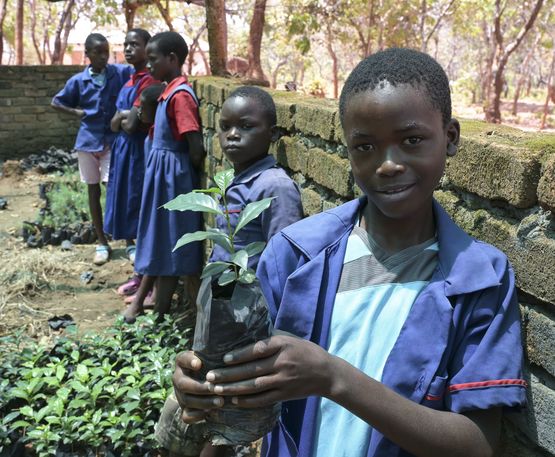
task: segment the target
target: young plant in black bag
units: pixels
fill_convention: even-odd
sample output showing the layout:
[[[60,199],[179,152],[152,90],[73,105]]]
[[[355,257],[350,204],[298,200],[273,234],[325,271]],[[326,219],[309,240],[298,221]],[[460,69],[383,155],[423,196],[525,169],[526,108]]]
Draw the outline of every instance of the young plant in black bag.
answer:
[[[253,269],[248,267],[249,258],[262,252],[266,242],[254,242],[239,250],[234,248],[234,237],[244,227],[269,207],[274,197],[250,203],[242,210],[235,229],[231,227],[226,198],[226,190],[233,180],[234,172],[230,169],[216,174],[214,180],[216,187],[180,195],[163,206],[167,210],[198,211],[225,217],[227,224],[227,233],[215,228],[183,235],[176,244],[174,251],[189,242],[210,240],[225,249],[230,254],[230,261],[209,262],[204,268],[201,277],[202,281],[197,300],[197,317],[192,351],[203,361],[203,368],[197,373],[198,379],[204,379],[208,371],[225,365],[222,357],[230,351],[269,337],[272,332],[272,325],[267,304]],[[280,404],[249,410],[239,409],[227,402],[222,408],[211,411],[204,425],[206,438],[214,445],[229,445],[246,444],[256,440],[271,430],[280,414]]]

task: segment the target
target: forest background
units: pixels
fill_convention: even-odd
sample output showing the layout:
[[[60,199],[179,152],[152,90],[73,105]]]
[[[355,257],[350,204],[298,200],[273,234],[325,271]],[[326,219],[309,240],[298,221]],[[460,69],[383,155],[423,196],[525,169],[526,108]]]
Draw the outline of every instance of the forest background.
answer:
[[[555,15],[554,0],[193,0],[184,1],[152,0],[0,0],[0,64],[59,64],[75,44],[69,38],[78,31],[102,32],[142,27],[154,33],[168,29],[183,33],[190,47],[190,57],[185,65],[189,74],[239,75],[282,90],[285,86],[318,96],[337,97],[345,78],[360,59],[378,50],[393,46],[411,47],[431,54],[444,66],[451,82],[457,115],[516,125],[528,129],[554,129],[555,123],[552,106],[555,102]],[[204,65],[194,67],[195,59]]]

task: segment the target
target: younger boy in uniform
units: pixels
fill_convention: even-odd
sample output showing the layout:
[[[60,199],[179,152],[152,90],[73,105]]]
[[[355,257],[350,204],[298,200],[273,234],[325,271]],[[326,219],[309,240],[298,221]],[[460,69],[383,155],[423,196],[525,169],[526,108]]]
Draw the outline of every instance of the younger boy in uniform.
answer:
[[[302,219],[302,207],[300,193],[297,185],[282,168],[277,167],[274,157],[269,154],[270,143],[276,139],[276,110],[272,97],[264,90],[255,86],[243,86],[234,90],[224,102],[220,115],[218,132],[220,145],[228,161],[233,165],[235,176],[226,193],[231,227],[233,231],[237,225],[240,211],[248,204],[269,197],[276,197],[268,209],[244,227],[234,238],[234,245],[237,250],[244,248],[252,242],[261,241],[268,242],[278,231]],[[172,452],[172,457],[182,457],[186,455],[198,455],[203,445],[203,436],[198,436],[181,421],[180,414],[175,396],[171,395],[166,402],[156,432],[157,438],[164,448]],[[231,450],[227,447],[213,447],[207,444],[202,451],[201,457],[229,455]],[[210,262],[221,261],[229,261],[229,253],[216,244],[210,258]],[[217,216],[216,225],[223,233],[228,231],[227,222],[225,216]],[[249,258],[249,267],[256,269],[260,255]]]
[[[207,410],[221,406],[225,396],[238,407],[247,408],[283,402],[281,421],[266,438],[261,455],[276,457],[464,456],[494,454],[499,437],[502,409],[523,406],[526,385],[521,372],[522,354],[519,320],[513,272],[505,256],[491,245],[474,240],[458,228],[432,196],[444,171],[446,157],[456,154],[460,132],[459,122],[452,118],[448,78],[435,60],[423,53],[406,49],[389,49],[366,58],[351,72],[340,97],[340,113],[354,178],[365,196],[295,224],[276,234],[263,254],[257,272],[277,328],[276,336],[223,356],[228,367],[207,372],[205,383],[196,381],[188,375],[202,365],[191,351],[177,356],[174,384],[187,423],[202,420]]]
[[[134,68],[126,65],[108,64],[109,52],[109,44],[104,36],[94,32],[85,39],[85,53],[91,63],[83,71],[71,77],[61,91],[54,96],[51,105],[55,110],[75,116],[80,119],[80,126],[74,147],[78,154],[79,168],[82,182],[87,183],[90,214],[99,241],[93,262],[99,266],[109,261],[110,248],[103,229],[100,182],[107,183],[109,177],[110,147],[116,135],[110,128],[110,122],[116,111],[116,99],[121,88],[129,79]]]

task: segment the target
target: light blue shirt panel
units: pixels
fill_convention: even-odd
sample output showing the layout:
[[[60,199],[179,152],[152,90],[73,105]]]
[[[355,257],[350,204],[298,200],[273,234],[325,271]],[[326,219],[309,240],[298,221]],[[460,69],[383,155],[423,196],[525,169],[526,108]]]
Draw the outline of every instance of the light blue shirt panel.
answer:
[[[346,291],[337,294],[330,326],[330,341],[329,352],[347,361],[377,381],[381,381],[384,366],[415,299],[428,282],[424,280],[401,284],[386,284],[368,287],[352,291]],[[354,457],[366,455],[372,430],[368,424],[339,405],[322,397],[317,421],[314,452],[314,457]]]

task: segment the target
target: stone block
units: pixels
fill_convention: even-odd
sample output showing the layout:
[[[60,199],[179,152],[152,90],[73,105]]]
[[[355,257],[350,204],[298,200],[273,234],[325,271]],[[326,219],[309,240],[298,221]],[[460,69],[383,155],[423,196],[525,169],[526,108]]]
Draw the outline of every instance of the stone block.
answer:
[[[212,153],[215,158],[219,160],[222,160],[224,156],[223,150],[222,149],[218,138],[218,134],[217,133],[212,136]]]
[[[216,128],[215,119],[215,113],[217,109],[214,105],[210,104],[201,104],[199,111],[203,127],[206,128],[212,129]]]
[[[353,195],[351,178],[350,173],[350,165],[347,159],[343,159],[332,153],[328,153],[318,148],[313,148],[308,151],[308,166],[307,175],[317,183],[343,197],[349,198]]]
[[[545,163],[542,168],[541,178],[540,178],[537,191],[539,204],[546,209],[550,210],[555,213],[555,155],[553,153]]]
[[[289,131],[293,129],[294,125],[294,118],[296,110],[295,98],[288,94],[281,92],[274,91],[272,94],[276,107],[277,121],[277,125],[278,127]]]
[[[345,146],[346,146],[346,142],[344,136],[344,134],[340,119],[339,110],[338,108],[334,119],[334,136],[333,140],[337,143],[341,144]]]
[[[446,168],[446,176],[456,186],[464,190],[491,200],[503,200],[519,208],[528,208],[534,205],[537,200],[536,192],[541,169],[540,154],[528,150],[521,146],[514,146],[510,144],[496,143],[494,141],[480,138],[464,137],[458,152],[455,156],[449,159]]]
[[[304,98],[296,102],[296,111],[294,117],[295,129],[302,132],[307,135],[311,135],[318,136],[326,140],[333,140],[335,128],[335,120],[337,109],[334,102],[319,99],[315,100]]]
[[[225,99],[224,84],[214,82],[209,84],[206,88],[206,101],[216,106],[221,107]]]
[[[555,391],[551,389],[532,373],[529,377],[529,385],[527,391],[527,397],[528,403],[527,407],[521,414],[511,415],[507,418],[522,431],[533,442],[544,450],[555,455]]]
[[[537,446],[513,424],[506,418],[504,418],[498,454],[495,454],[499,457],[546,457],[546,453]]]
[[[322,212],[322,198],[319,193],[309,188],[302,188],[301,191],[301,198],[303,209],[305,216],[313,215]]]
[[[435,196],[459,226],[471,235],[495,246],[506,254],[514,267],[517,286],[525,292],[543,301],[550,303],[555,303],[555,268],[546,268],[546,265],[555,265],[555,235],[551,232],[542,232],[538,224],[531,222],[528,227],[519,227],[514,220],[504,218],[484,209],[468,209],[457,196],[449,192],[441,191],[436,191]]]
[[[322,206],[322,211],[326,211],[335,208],[343,203],[342,201],[332,201],[324,200]]]
[[[287,136],[279,139],[277,143],[276,158],[281,165],[293,171],[297,172],[306,173],[308,168],[308,148],[300,141],[299,137],[287,137]]]
[[[527,355],[530,362],[540,366],[548,372],[551,376],[555,377],[555,321],[551,319],[547,316],[530,308],[524,308],[523,313],[524,321],[526,322],[525,331],[525,343],[527,351]]]
[[[14,120],[15,122],[24,123],[36,123],[37,121],[37,115],[33,114],[17,114],[15,115],[14,116]]]

